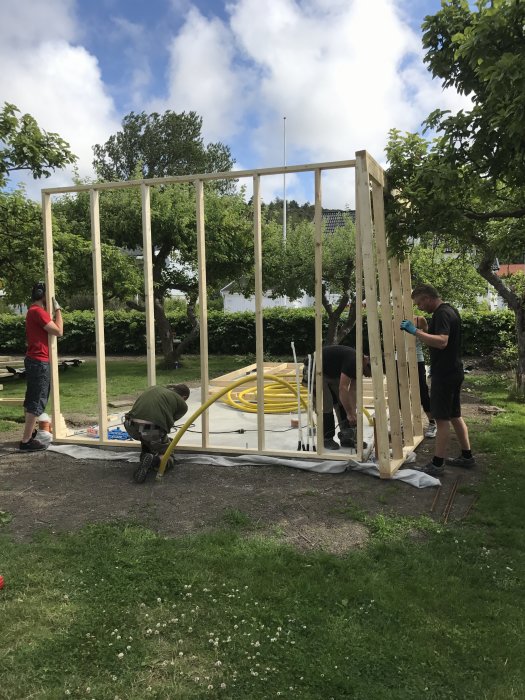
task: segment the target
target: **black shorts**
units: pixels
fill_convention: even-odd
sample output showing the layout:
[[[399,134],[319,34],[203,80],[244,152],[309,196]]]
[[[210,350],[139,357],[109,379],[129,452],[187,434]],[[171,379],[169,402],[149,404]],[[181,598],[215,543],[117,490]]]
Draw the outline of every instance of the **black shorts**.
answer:
[[[434,419],[448,420],[461,417],[460,392],[464,377],[463,371],[442,377],[431,376],[430,404],[431,414]]]
[[[24,362],[27,384],[24,405],[25,411],[38,417],[43,413],[48,402],[50,390],[50,363],[25,357]]]

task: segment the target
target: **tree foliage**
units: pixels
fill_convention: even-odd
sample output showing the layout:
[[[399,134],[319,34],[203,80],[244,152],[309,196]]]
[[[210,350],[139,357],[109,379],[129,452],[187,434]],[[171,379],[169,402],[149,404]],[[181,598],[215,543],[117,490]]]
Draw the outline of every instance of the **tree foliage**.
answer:
[[[15,105],[6,102],[0,114],[0,187],[4,187],[9,177],[14,171],[29,170],[35,179],[43,176],[48,178],[54,170],[75,162],[77,158],[69,149],[69,144],[62,139],[58,134],[41,130],[33,116],[26,114],[18,116],[19,110]]]
[[[266,222],[263,232],[263,286],[275,296],[286,296],[293,300],[298,298],[304,294],[315,296],[315,283],[314,260],[315,254],[314,227],[312,222],[302,217],[298,217],[298,222],[287,227],[286,242],[283,238],[282,227],[272,220]],[[355,322],[355,225],[349,220],[345,226],[337,227],[332,231],[323,230],[323,261],[322,304],[329,318],[326,340],[327,344],[340,342],[352,328]]]
[[[413,285],[422,284],[430,284],[440,291],[442,297],[450,303],[463,309],[474,310],[479,309],[480,299],[487,293],[487,282],[479,275],[468,256],[461,254],[447,254],[443,246],[430,247],[418,245],[412,249],[410,261]]]
[[[172,366],[186,346],[199,331],[195,309],[198,287],[196,237],[196,212],[194,185],[160,185],[151,190],[151,212],[155,318],[158,333],[161,339],[166,366]],[[122,130],[111,136],[106,143],[94,145],[94,168],[102,180],[123,180],[231,171],[234,162],[229,147],[219,142],[205,145],[202,136],[202,119],[194,112],[176,114],[169,110],[162,114],[130,113],[123,119]],[[228,180],[211,182],[206,188],[206,209],[207,271],[211,288],[230,275],[234,278],[238,273],[238,264],[246,259],[246,232],[249,224],[242,194],[236,194],[234,183]],[[139,190],[118,190],[101,197],[101,223],[106,234],[120,245],[133,249],[142,246],[142,231]],[[173,341],[174,333],[164,310],[164,297],[172,287],[184,291],[188,298],[187,310],[192,322],[192,332],[175,351]]]
[[[44,258],[41,205],[27,198],[22,188],[11,192],[0,192],[0,287],[4,290],[6,301],[12,304],[27,304],[30,290],[35,281],[44,278]],[[63,303],[71,296],[80,292],[92,292],[93,287],[92,266],[85,263],[91,259],[91,243],[89,239],[73,233],[70,225],[58,216],[53,221],[54,264],[56,293]],[[105,300],[125,297],[140,290],[142,277],[134,260],[109,243],[103,243],[101,249]]]
[[[473,108],[453,114],[440,110],[433,111],[423,126],[436,134],[431,142],[417,134],[404,134],[392,129],[387,149],[390,194],[386,199],[386,214],[390,248],[403,256],[416,240],[432,244],[445,243],[457,252],[471,256],[479,272],[504,299],[515,314],[519,355],[516,374],[518,390],[525,393],[525,297],[496,275],[493,266],[496,258],[520,261],[525,250],[525,135],[523,128],[525,109],[525,5],[519,0],[479,0],[472,9],[466,0],[445,0],[439,12],[425,19],[423,41],[426,52],[425,60],[434,76],[470,97]]]
[[[99,178],[108,181],[133,179],[133,177],[150,178],[211,172],[223,172],[231,170],[234,162],[229,147],[219,142],[205,145],[202,136],[202,119],[194,111],[178,113],[168,110],[163,114],[130,113],[123,118],[122,130],[113,135],[103,144],[98,144],[93,147],[94,157],[93,165]]]

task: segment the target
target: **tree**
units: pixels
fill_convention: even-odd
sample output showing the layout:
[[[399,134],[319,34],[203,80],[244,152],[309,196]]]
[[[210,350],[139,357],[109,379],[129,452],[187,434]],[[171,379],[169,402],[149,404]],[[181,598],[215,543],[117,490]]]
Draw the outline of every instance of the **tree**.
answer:
[[[27,198],[22,187],[12,192],[0,192],[0,287],[4,289],[6,301],[12,304],[27,304],[30,289],[35,282],[43,277],[44,263],[41,205]],[[90,257],[91,247],[90,240],[71,232],[58,211],[53,223],[54,260],[56,292],[62,302],[77,292],[88,292],[92,290],[92,268],[84,262]],[[106,300],[137,293],[141,288],[142,279],[137,266],[131,258],[109,243],[103,243],[101,252],[103,262],[104,292]]]
[[[188,344],[199,333],[198,320],[195,311],[198,295],[195,192],[193,185],[164,186],[152,188],[151,207],[155,322],[161,341],[166,367],[173,367]],[[201,133],[203,120],[194,112],[177,114],[167,110],[163,115],[130,113],[123,119],[121,131],[114,135],[103,145],[94,146],[94,166],[99,177],[105,180],[149,178],[210,172],[223,172],[231,170],[234,162],[228,147],[221,143],[204,144]],[[235,183],[217,181],[206,185],[205,210],[207,249],[207,272],[209,285],[213,287],[221,280],[225,282],[238,275],[239,266],[252,259],[250,221],[242,193],[235,193]],[[140,195],[139,191],[117,190],[101,198],[101,217],[104,221],[103,230],[120,245],[132,249],[142,246]],[[188,299],[187,312],[192,324],[192,331],[175,350],[174,333],[164,310],[164,300],[169,290],[174,288],[185,292]]]
[[[219,142],[205,145],[202,138],[202,119],[194,111],[178,114],[168,109],[163,115],[132,112],[123,118],[122,130],[111,136],[105,144],[93,146],[94,158],[93,165],[99,178],[106,181],[127,180],[137,177],[144,178],[157,178],[176,175],[184,175],[211,172],[223,172],[231,170],[234,164],[229,147]]]
[[[38,125],[36,121],[31,115],[27,114],[17,117],[19,110],[15,105],[6,102],[0,114],[0,187],[4,187],[11,173],[15,171],[27,170],[31,171],[35,179],[43,176],[49,177],[54,170],[75,162],[77,158],[69,149],[69,145],[58,134],[44,131]]]
[[[299,220],[299,222],[287,229],[287,239],[283,241],[282,228],[274,221],[266,222],[263,232],[263,286],[275,296],[285,295],[291,300],[297,299],[304,293],[313,296],[315,292],[314,257],[314,228],[311,221]],[[335,228],[333,232],[323,231],[323,263],[322,304],[328,316],[328,326],[325,344],[339,344],[354,326],[356,317],[355,296],[355,225],[349,220],[345,226]]]
[[[463,254],[454,254],[446,253],[442,244],[430,247],[418,245],[411,250],[411,275],[414,286],[418,284],[430,284],[440,291],[443,298],[454,305],[463,309],[474,310],[479,309],[480,299],[487,293],[487,283],[477,272],[470,258]]]
[[[525,137],[522,124],[525,111],[525,58],[524,45],[525,5],[519,0],[479,0],[472,11],[467,0],[451,0],[443,3],[440,12],[426,18],[423,27],[423,45],[427,51],[425,59],[433,75],[471,98],[472,108],[453,115],[440,109],[433,112],[424,123],[424,127],[436,133],[431,143],[421,136],[392,130],[387,148],[390,194],[386,199],[387,225],[391,250],[403,256],[415,240],[444,243],[456,250],[471,254],[479,273],[493,286],[514,312],[518,352],[516,387],[521,397],[525,396],[525,295],[494,273],[493,264],[496,257],[522,256],[525,249]]]

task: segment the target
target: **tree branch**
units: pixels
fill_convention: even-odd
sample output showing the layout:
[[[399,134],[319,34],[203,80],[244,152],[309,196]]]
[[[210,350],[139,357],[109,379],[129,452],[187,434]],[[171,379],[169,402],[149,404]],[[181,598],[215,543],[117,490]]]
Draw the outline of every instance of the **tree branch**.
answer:
[[[482,221],[488,221],[496,219],[517,218],[522,218],[525,214],[525,207],[520,209],[504,211],[482,212],[476,212],[472,210],[464,210],[465,217],[471,220]]]
[[[518,297],[510,288],[506,286],[504,282],[492,269],[493,258],[486,256],[480,263],[477,268],[480,275],[490,283],[495,288],[498,293],[515,312],[520,308],[520,301]]]

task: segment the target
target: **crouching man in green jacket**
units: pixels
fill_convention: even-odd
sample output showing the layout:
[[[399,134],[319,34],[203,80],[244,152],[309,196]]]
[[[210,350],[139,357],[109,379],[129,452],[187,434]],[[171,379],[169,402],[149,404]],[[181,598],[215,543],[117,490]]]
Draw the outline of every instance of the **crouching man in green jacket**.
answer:
[[[168,434],[177,420],[186,414],[188,409],[186,402],[190,394],[190,390],[186,384],[170,384],[165,387],[161,386],[152,386],[142,393],[135,402],[132,408],[125,416],[124,427],[130,436],[141,443],[140,463],[133,476],[135,482],[141,483],[145,481],[148,471],[159,466],[161,459],[169,444]]]

